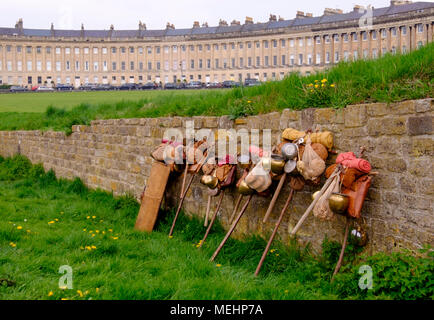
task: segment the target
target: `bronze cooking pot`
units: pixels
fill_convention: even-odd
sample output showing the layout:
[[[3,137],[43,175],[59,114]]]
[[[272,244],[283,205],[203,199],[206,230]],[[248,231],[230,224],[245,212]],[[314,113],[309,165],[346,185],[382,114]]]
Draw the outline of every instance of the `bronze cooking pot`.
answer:
[[[254,190],[249,187],[246,183],[244,179],[240,184],[238,188],[238,193],[242,194],[243,195],[250,195],[254,193]]]
[[[348,210],[349,202],[349,196],[344,194],[338,193],[334,193],[330,196],[329,201],[329,206],[332,211],[337,214],[344,215],[345,215],[347,208]]]
[[[283,171],[286,163],[285,164],[285,160],[282,156],[276,155],[272,155],[271,160],[271,171],[275,174],[279,175],[284,172]]]
[[[298,153],[298,149],[296,144],[291,143],[287,143],[282,147],[281,152],[285,160],[293,160],[297,157]]]
[[[208,175],[203,175],[200,182],[204,185],[205,185],[211,189],[216,189],[218,185],[219,181],[217,177],[212,176]]]

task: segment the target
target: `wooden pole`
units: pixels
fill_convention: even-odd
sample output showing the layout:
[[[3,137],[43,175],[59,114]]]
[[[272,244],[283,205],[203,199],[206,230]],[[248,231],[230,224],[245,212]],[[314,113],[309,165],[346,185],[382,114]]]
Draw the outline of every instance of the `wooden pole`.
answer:
[[[290,234],[291,237],[295,236],[299,229],[302,225],[319,200],[323,194],[327,189],[329,187],[333,180],[339,172],[339,169],[337,168],[324,185],[319,194],[306,211],[299,221]]]
[[[209,215],[211,207],[212,196],[210,194],[208,197],[208,201],[207,206],[205,220],[204,227],[207,227],[208,225]]]
[[[270,249],[279,228],[283,220],[285,213],[287,210],[293,198],[295,193],[295,189],[291,189],[291,191],[286,203],[284,207],[281,212],[279,219],[277,222],[275,227],[263,254],[259,263],[256,270],[255,274],[256,278],[258,276],[261,269]]]
[[[183,204],[186,197],[186,195],[191,186],[196,175],[194,173],[191,177],[186,189],[185,189],[184,193],[181,198],[178,207],[173,223],[170,231],[169,236],[172,236],[174,231],[175,226],[180,212]]]
[[[210,232],[212,227],[215,222],[217,215],[221,207],[223,199],[225,192],[224,188],[221,192],[221,195],[217,205],[216,209],[208,227],[208,228],[204,237],[200,244],[199,248],[201,248],[206,240]]]
[[[281,178],[278,186],[270,203],[269,207],[263,220],[263,223],[266,223],[274,208],[279,196],[282,189],[287,176],[287,175],[288,174],[284,173]]]
[[[186,166],[184,175],[183,180],[180,196],[181,198],[184,193],[187,179],[188,173],[188,159],[186,159]]]
[[[244,196],[240,194],[238,198],[232,214],[230,218],[229,223],[232,223],[234,219],[240,205],[243,197]]]
[[[232,224],[231,228],[228,232],[223,240],[213,255],[210,260],[211,262],[215,260],[215,259],[218,255],[227,241],[234,231],[240,220],[244,214],[253,197],[253,195],[250,195],[247,201],[243,207],[234,223]]]
[[[340,270],[340,269],[342,266],[345,250],[347,246],[347,241],[349,233],[349,229],[351,222],[350,218],[348,216],[346,219],[346,225],[345,230],[344,239],[343,243],[342,248],[338,262],[335,269],[334,273],[332,277],[331,282],[333,282],[336,275],[337,275]]]

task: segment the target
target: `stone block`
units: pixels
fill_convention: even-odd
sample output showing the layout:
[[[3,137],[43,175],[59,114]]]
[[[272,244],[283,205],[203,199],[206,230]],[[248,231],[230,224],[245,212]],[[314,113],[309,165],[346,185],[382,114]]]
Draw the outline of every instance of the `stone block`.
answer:
[[[423,135],[432,133],[433,121],[433,117],[431,116],[425,116],[421,117],[410,117],[408,120],[408,131],[410,136]]]
[[[367,109],[366,105],[352,105],[354,106],[349,106],[345,108],[344,112],[345,126],[347,128],[361,127],[361,126],[365,125],[367,118]]]

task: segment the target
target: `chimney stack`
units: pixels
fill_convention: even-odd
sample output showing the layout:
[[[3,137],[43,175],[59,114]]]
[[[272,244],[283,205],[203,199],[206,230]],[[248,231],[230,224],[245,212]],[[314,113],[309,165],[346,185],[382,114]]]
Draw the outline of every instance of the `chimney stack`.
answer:
[[[231,26],[235,26],[240,25],[240,21],[234,20],[231,22]]]
[[[284,21],[284,17],[280,16],[279,17],[278,21]]]
[[[324,15],[328,16],[330,15],[343,14],[343,10],[339,9],[326,8],[324,11]]]
[[[209,24],[208,26],[208,22],[204,22],[202,25],[202,27],[208,28]]]
[[[193,26],[193,28],[200,28],[200,24],[199,21],[194,21]]]
[[[169,22],[167,22],[166,26],[166,30],[175,30],[175,28],[174,24],[172,24]]]
[[[270,14],[269,20],[270,22],[274,22],[278,20],[277,19],[276,15]]]
[[[15,27],[17,30],[18,28],[18,33],[21,34],[22,34],[23,28],[23,20],[21,17],[16,24]]]
[[[405,0],[391,0],[390,4],[392,5],[390,6],[397,6],[407,4],[411,4],[412,2],[413,1]]]
[[[312,18],[313,17],[313,13],[306,13],[305,16],[306,17]]]
[[[227,21],[220,19],[219,22],[219,26],[228,26],[228,25]]]
[[[302,11],[297,11],[296,18],[304,18],[305,16],[304,12]]]
[[[245,23],[246,24],[253,24],[253,18],[251,17],[246,16]]]

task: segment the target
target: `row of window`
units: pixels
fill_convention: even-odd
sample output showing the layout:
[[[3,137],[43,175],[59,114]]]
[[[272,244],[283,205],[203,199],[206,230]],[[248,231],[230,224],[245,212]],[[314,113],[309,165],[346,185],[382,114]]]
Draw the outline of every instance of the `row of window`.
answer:
[[[314,63],[312,54],[307,54],[304,61],[305,54],[290,55],[288,61],[286,55],[279,56],[275,55],[271,57],[271,62],[269,56],[265,56],[262,62],[261,57],[257,56],[254,62],[252,57],[248,57],[246,62],[244,58],[237,59],[233,58],[229,61],[226,59],[214,59],[213,64],[211,59],[205,60],[205,68],[209,69],[213,68],[218,69],[254,67],[267,67],[271,66],[301,65],[305,64],[310,65]],[[182,70],[187,70],[187,63],[185,59],[178,63],[178,60],[173,60],[171,66],[168,60],[164,60],[164,71],[172,70],[176,72],[179,68]],[[127,62],[121,62],[119,66],[117,62],[112,62],[110,71],[124,71],[128,70],[133,71],[137,70],[135,62],[131,61],[127,66]],[[72,67],[71,61],[65,61],[65,71],[71,71],[73,67],[75,72],[81,70],[90,71],[90,65],[88,61],[85,61],[83,67],[77,60]],[[198,61],[194,60],[190,60],[189,69],[193,71],[197,67],[199,70],[204,68],[204,60],[200,59]],[[151,61],[146,64],[140,61],[137,66],[139,71],[146,70],[153,70],[153,65]],[[26,66],[26,71],[33,71],[33,61],[27,61]],[[93,62],[92,71],[100,71],[100,66],[99,62]],[[12,61],[6,61],[6,71],[13,71]],[[331,59],[331,52],[325,52],[325,63],[330,63]],[[17,61],[16,71],[23,71],[23,65],[22,61]],[[51,61],[46,61],[45,71],[52,71],[52,65]],[[103,61],[101,71],[109,72],[107,61]],[[36,71],[42,71],[43,67],[41,61],[36,61]],[[315,64],[321,64],[321,53],[316,54]],[[61,62],[56,62],[55,67],[56,71],[62,71],[62,67]],[[339,51],[335,51],[334,63],[339,61]],[[371,56],[375,59],[378,55],[378,51],[374,48]],[[156,61],[155,70],[161,70],[161,63]],[[366,48],[363,52],[364,59],[369,57],[369,53]],[[407,48],[404,44],[401,51],[406,54]],[[358,53],[357,49],[353,53],[353,57],[357,59]],[[395,54],[397,50],[394,45],[390,51]],[[385,54],[388,52],[386,48],[382,48],[381,54]],[[349,51],[344,51],[344,57],[349,57]],[[418,47],[422,46],[424,42],[420,41]],[[2,70],[2,62],[0,59],[0,70]]]
[[[301,38],[287,40],[285,39],[268,41],[268,40],[262,41],[263,47],[267,49],[270,47],[270,41],[273,48],[277,48],[279,43],[281,48],[285,48],[289,41],[289,47],[294,47],[298,42],[298,46],[303,47],[306,41],[308,46],[312,46],[312,38],[308,37],[307,39]],[[214,44],[213,48],[216,52],[221,48],[226,51],[230,47],[233,51],[237,45],[239,49],[244,49],[245,44],[248,49],[251,49],[253,45],[257,48],[261,48],[261,42],[257,41],[253,42],[249,41],[244,44],[241,42],[237,44],[233,43],[227,44]],[[145,49],[148,54],[152,54],[154,49],[156,54],[161,54],[161,47],[157,46],[155,47],[147,46],[146,48],[140,47],[129,47],[128,52],[133,53],[138,52],[139,54],[143,54]],[[189,50],[193,52],[197,46],[197,51],[203,51],[204,46],[206,51],[211,51],[211,44],[204,45],[198,44],[200,45],[189,45]],[[389,30],[392,36],[397,36],[397,27],[393,27],[389,29],[381,29],[380,28],[381,38],[387,38],[387,30]],[[358,41],[358,33],[352,33],[350,34],[343,34],[342,38],[344,42],[348,42],[351,36],[353,41]],[[111,47],[110,50],[112,54],[116,54],[118,51],[123,54],[127,52],[127,48],[125,47]],[[171,48],[173,53],[177,53],[178,51],[178,45],[170,46],[163,46],[164,53],[168,54]],[[92,47],[93,54],[99,54],[100,49],[103,55],[108,53],[108,48],[106,47],[100,48]],[[377,30],[371,30],[371,40],[377,40]],[[424,24],[417,24],[417,31],[421,34],[424,30]],[[34,51],[32,46],[26,46],[25,49],[26,53],[30,54]],[[335,42],[340,42],[340,35],[335,34],[331,36]],[[405,26],[400,27],[402,36],[407,34],[407,27]],[[321,44],[322,37],[316,35],[314,38],[317,44]],[[70,47],[65,47],[64,51],[66,55],[70,55],[72,51]],[[368,38],[368,32],[364,31],[362,34],[362,39],[366,41]],[[82,49],[84,54],[89,54],[91,50],[88,46]],[[179,50],[183,52],[187,51],[187,45],[180,45]],[[324,37],[325,43],[330,43],[332,38],[328,35]],[[62,47],[55,47],[55,53],[61,55]],[[79,55],[81,52],[80,48],[76,47],[73,50],[74,54]],[[23,52],[23,46],[16,46],[16,52],[19,53]],[[6,45],[6,52],[12,52],[12,45]],[[51,54],[52,47],[45,47],[46,54]],[[37,45],[36,50],[38,54],[42,53],[42,47]],[[2,46],[0,44],[0,51],[2,50]]]

